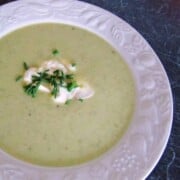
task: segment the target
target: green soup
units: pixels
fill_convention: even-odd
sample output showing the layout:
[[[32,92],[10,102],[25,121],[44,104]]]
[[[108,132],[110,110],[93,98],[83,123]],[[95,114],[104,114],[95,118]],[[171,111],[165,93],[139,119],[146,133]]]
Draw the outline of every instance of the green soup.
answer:
[[[13,32],[0,39],[0,148],[12,155],[20,159],[36,164],[46,166],[70,166],[85,162],[93,159],[110,149],[113,145],[119,141],[131,120],[134,109],[135,93],[133,79],[129,69],[117,52],[105,41],[90,32],[74,27],[66,25],[54,24],[40,24],[26,27]],[[31,65],[35,65],[39,66],[45,60],[53,59],[52,50],[54,48],[58,49],[61,53],[56,58],[63,57],[77,64],[78,72],[77,76],[83,77],[94,88],[95,94],[93,97],[83,102],[75,101],[67,105],[56,106],[47,94],[39,93],[36,98],[32,98],[24,93],[21,82],[16,82],[15,79],[18,75],[23,73],[23,69],[22,65],[24,61]]]

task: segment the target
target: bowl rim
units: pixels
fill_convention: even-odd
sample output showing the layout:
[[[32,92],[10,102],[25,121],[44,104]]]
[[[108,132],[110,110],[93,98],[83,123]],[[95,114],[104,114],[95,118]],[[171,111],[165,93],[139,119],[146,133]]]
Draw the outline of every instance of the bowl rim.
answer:
[[[68,177],[67,172],[71,176],[80,179],[85,176],[87,180],[92,178],[101,176],[103,180],[112,177],[115,179],[127,177],[128,178],[145,179],[152,170],[159,160],[167,144],[172,125],[173,115],[173,100],[169,80],[161,62],[149,44],[135,29],[120,18],[114,15],[109,12],[98,7],[87,3],[74,0],[41,0],[37,2],[34,0],[20,0],[0,6],[0,21],[2,25],[0,28],[0,38],[12,32],[17,29],[30,25],[42,23],[58,23],[76,26],[89,31],[102,38],[117,50],[129,66],[135,78],[137,89],[137,108],[133,118],[133,121],[119,143],[106,153],[105,153],[98,158],[87,163],[70,167],[47,167],[36,165],[19,160],[0,150],[0,156],[3,160],[0,166],[0,172],[10,167],[10,169],[17,169],[17,172],[21,171],[29,177],[33,176],[40,177],[41,173],[51,174],[47,176],[57,176],[56,172],[59,177]],[[141,112],[142,105],[145,105],[145,110]],[[142,130],[142,123],[144,128],[148,131]],[[132,168],[129,166],[136,166],[137,168]],[[142,145],[142,150],[138,148]],[[149,149],[153,150],[152,154]],[[84,172],[82,176],[81,170]],[[163,142],[159,143],[160,139]],[[150,82],[146,83],[148,79]],[[153,117],[152,121],[149,120]]]

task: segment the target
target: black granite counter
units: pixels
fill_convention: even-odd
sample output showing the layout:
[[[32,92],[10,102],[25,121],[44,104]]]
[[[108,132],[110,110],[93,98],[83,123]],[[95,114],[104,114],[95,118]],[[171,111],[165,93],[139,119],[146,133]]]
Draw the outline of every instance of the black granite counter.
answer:
[[[171,135],[168,144],[164,153],[161,159],[153,171],[146,180],[180,180],[180,0],[81,0],[83,1],[91,3],[101,7],[110,11],[123,19],[133,26],[136,30],[140,32],[143,36],[150,44],[157,54],[162,62],[167,73],[171,84],[173,94],[174,102],[174,114],[173,125]],[[13,0],[0,0],[0,5],[11,1]]]

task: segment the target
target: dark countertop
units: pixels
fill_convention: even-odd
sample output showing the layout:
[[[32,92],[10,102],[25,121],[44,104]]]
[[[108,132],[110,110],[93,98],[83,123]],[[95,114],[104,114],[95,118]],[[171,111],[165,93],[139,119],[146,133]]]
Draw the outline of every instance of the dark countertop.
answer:
[[[171,135],[168,144],[164,153],[159,162],[153,171],[146,180],[180,180],[180,0],[81,0],[101,7],[110,11],[123,19],[133,26],[136,30],[140,32],[143,37],[148,41],[159,57],[164,66],[169,78],[171,85],[173,94],[174,102],[174,112],[173,125]],[[9,2],[14,0],[0,0],[0,5]]]

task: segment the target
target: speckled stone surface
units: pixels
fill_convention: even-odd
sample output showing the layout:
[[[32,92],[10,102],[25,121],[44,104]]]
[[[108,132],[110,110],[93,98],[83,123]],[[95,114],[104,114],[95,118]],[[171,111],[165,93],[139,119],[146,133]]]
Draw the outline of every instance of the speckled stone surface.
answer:
[[[120,17],[126,21],[133,26],[136,30],[140,32],[143,37],[148,41],[159,57],[164,66],[169,78],[171,85],[173,94],[174,102],[174,112],[173,125],[171,135],[168,144],[164,153],[159,162],[153,171],[146,180],[180,180],[180,0],[81,0],[83,1],[91,3],[108,10]],[[13,0],[0,0],[0,5],[11,1]]]

